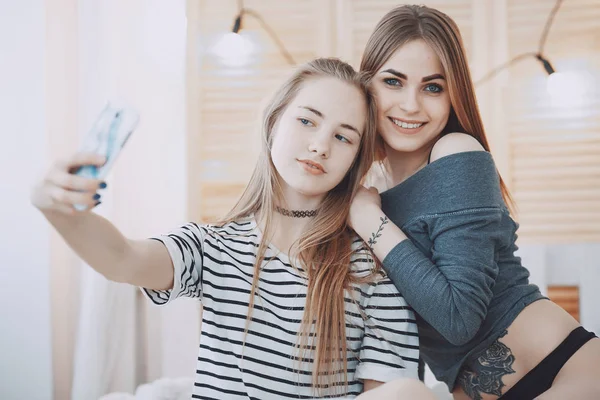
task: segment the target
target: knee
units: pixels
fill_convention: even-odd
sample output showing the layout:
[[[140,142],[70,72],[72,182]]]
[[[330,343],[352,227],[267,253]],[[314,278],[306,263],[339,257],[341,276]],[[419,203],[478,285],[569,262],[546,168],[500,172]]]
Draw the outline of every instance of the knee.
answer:
[[[410,399],[427,400],[436,400],[437,398],[433,392],[424,384],[419,380],[407,378],[401,378],[388,383],[387,385],[390,385],[390,393],[394,393],[389,399],[400,400]]]

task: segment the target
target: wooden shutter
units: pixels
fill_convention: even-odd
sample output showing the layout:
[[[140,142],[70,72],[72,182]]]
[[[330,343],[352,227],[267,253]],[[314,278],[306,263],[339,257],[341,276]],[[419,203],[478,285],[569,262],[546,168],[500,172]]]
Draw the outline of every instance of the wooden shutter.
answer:
[[[580,309],[579,298],[580,300],[579,292],[580,290],[578,286],[548,286],[548,298],[561,307],[566,311],[574,318],[578,321],[580,320]]]
[[[596,0],[571,0],[564,2],[555,18],[544,52],[558,71],[577,70],[581,77],[586,70],[589,74],[585,79],[586,91],[577,101],[582,104],[575,106],[558,105],[546,91],[547,75],[540,64],[532,57],[511,68],[505,100],[509,131],[510,151],[511,185],[518,208],[517,217],[521,225],[520,236],[522,240],[542,243],[600,241],[600,112],[600,82],[598,78],[600,74],[600,3]],[[547,0],[508,0],[509,52],[512,57],[524,52],[536,50],[547,17],[555,2]]]
[[[340,43],[341,47],[347,46],[342,52],[354,66],[358,67],[362,53],[368,39],[377,23],[386,13],[394,8],[403,4],[416,4],[412,2],[388,0],[347,0],[342,3],[345,9],[341,11],[345,18],[341,20],[342,23],[347,22],[346,28],[343,31],[347,34],[343,36],[348,38],[348,44]],[[438,9],[447,14],[455,20],[461,31],[467,52],[469,52],[471,40],[472,26],[472,0],[433,0],[426,3],[427,6]]]
[[[228,67],[223,65],[211,51],[212,45],[224,34],[231,30],[237,11],[237,0],[195,0],[196,6],[188,4],[190,17],[187,22],[197,24],[197,29],[189,29],[190,41],[194,47],[190,46],[188,66],[195,70],[188,71],[189,83],[188,110],[190,114],[189,167],[190,204],[189,211],[191,219],[209,222],[223,216],[230,210],[246,185],[254,167],[260,146],[260,125],[262,106],[267,98],[290,73],[293,69],[281,54],[271,38],[254,17],[246,16],[243,20],[243,34],[250,38],[257,47],[256,58],[243,68]],[[305,62],[317,56],[327,40],[324,28],[323,8],[322,1],[312,0],[281,1],[277,0],[246,0],[244,6],[257,12],[278,36],[297,63]]]

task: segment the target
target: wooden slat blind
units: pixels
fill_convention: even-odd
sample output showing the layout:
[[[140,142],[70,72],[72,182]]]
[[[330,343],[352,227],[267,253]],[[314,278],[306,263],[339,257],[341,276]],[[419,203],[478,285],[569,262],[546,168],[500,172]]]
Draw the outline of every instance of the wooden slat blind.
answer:
[[[374,1],[370,0],[348,0],[346,3],[350,10],[349,14],[351,17],[349,21],[352,38],[352,49],[351,62],[358,68],[364,47],[376,24],[387,12],[396,7],[403,4],[415,4],[415,2],[405,1],[383,0]],[[459,26],[468,53],[470,49],[472,27],[472,0],[433,0],[427,2],[426,5],[438,9],[453,18]]]
[[[579,321],[580,320],[579,287],[577,286],[548,286],[548,297],[566,311],[574,318]]]
[[[229,67],[222,64],[210,50],[218,38],[230,30],[237,12],[237,1],[211,0],[196,0],[201,2],[198,15],[200,55],[198,87],[198,131],[192,134],[201,136],[200,140],[193,141],[199,148],[190,155],[198,163],[192,165],[190,173],[198,176],[189,182],[199,187],[199,201],[193,205],[198,208],[191,210],[192,216],[206,222],[216,220],[230,210],[248,181],[260,148],[260,125],[262,106],[268,97],[292,70],[272,40],[254,17],[246,16],[243,20],[243,34],[250,38],[257,47],[256,57],[245,67]],[[315,14],[319,9],[320,2],[316,0],[298,0],[291,2],[275,0],[244,1],[245,7],[256,11],[276,33],[298,64],[315,57],[321,32],[315,26]]]
[[[189,143],[195,147],[188,154],[190,158],[190,190],[192,194],[191,218],[205,221],[213,221],[227,212],[235,202],[248,180],[260,147],[260,105],[292,69],[286,62],[269,36],[254,18],[246,17],[243,22],[243,32],[258,46],[256,59],[243,68],[224,67],[209,50],[218,38],[231,29],[237,10],[237,2],[221,0],[195,0],[197,12],[191,22],[198,25],[197,36],[190,39],[197,44],[199,55],[197,78],[191,80],[197,86],[191,89],[191,104],[197,104],[197,109],[189,109],[194,115],[195,126]],[[337,47],[331,45],[331,56],[338,56],[358,66],[362,50],[377,21],[389,10],[398,5],[397,1],[337,0],[301,0],[297,1],[261,0],[246,0],[243,5],[258,12],[277,34],[298,63],[311,59],[327,51],[323,43],[333,43],[337,38]],[[455,18],[461,27],[467,47],[469,47],[471,27],[471,0],[436,0],[431,4]],[[348,31],[348,36],[339,34]],[[340,51],[348,47],[349,52]]]
[[[520,236],[522,241],[543,243],[600,241],[600,110],[600,30],[600,2],[591,0],[572,0],[564,2],[555,19],[544,52],[558,71],[577,70],[579,74],[587,72],[584,97],[576,99],[579,105],[557,105],[546,90],[547,74],[535,59],[525,60],[511,69],[505,100],[508,119],[511,161],[512,190],[518,207],[517,217],[521,225]],[[511,57],[524,52],[536,50],[547,17],[555,1],[542,0],[530,1],[508,0],[509,50]]]
[[[507,166],[510,170],[510,185],[517,203],[521,239],[530,242],[575,242],[600,240],[600,90],[600,30],[597,23],[600,18],[600,3],[594,0],[566,0],[555,19],[545,52],[558,70],[583,69],[592,74],[581,107],[567,108],[554,106],[546,92],[546,76],[540,64],[533,59],[524,61],[510,69],[504,104],[509,145]],[[209,222],[229,210],[250,176],[260,144],[260,105],[291,70],[268,35],[252,17],[245,18],[243,31],[259,46],[256,59],[243,69],[223,67],[208,50],[218,37],[231,29],[238,2],[231,0],[196,0],[200,11],[192,22],[198,25],[198,37],[193,37],[198,53],[197,81],[191,89],[194,118],[197,126],[191,131],[190,178],[192,197],[191,217]],[[338,56],[358,67],[363,48],[377,21],[388,11],[403,2],[388,0],[300,0],[292,2],[275,0],[246,0],[245,5],[261,14],[299,63],[323,54]],[[554,2],[549,0],[507,0],[509,56],[536,50],[543,26]],[[476,9],[472,0],[432,0],[426,4],[440,9],[455,19],[461,29],[469,58],[473,59],[474,22]],[[332,43],[330,50],[324,51],[324,43]]]

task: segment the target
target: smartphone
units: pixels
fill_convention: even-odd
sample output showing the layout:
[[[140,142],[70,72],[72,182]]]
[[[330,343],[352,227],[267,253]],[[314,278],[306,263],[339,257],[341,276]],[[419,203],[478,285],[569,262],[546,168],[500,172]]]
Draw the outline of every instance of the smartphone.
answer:
[[[130,106],[109,102],[104,108],[99,115],[89,131],[84,138],[80,151],[96,153],[105,157],[106,161],[102,166],[98,167],[91,165],[82,166],[73,173],[79,176],[95,179],[103,179],[106,177],[122,149],[137,126],[139,121],[139,113]],[[77,210],[84,210],[86,206],[80,205],[74,205]]]

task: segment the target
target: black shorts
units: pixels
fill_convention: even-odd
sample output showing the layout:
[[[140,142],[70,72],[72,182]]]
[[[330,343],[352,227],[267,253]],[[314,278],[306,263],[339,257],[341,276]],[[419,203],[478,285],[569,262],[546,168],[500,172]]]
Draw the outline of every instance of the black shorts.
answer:
[[[498,400],[533,400],[551,387],[554,380],[563,366],[583,345],[596,336],[595,334],[586,330],[582,327],[578,327],[569,334],[565,340],[535,367],[522,378],[510,389],[503,395]]]

